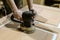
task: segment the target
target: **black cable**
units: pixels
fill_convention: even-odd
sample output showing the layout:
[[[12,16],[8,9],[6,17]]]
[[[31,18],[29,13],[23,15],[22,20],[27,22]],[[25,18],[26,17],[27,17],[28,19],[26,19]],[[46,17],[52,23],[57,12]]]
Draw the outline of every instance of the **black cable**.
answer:
[[[19,23],[23,23],[23,22],[16,20],[15,21],[13,14],[11,17],[12,22],[13,21]]]

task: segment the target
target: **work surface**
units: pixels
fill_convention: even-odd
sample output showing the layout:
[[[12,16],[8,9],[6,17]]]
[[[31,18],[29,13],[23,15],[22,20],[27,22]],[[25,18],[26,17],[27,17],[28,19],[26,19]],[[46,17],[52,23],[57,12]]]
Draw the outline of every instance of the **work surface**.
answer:
[[[50,32],[46,30],[45,30],[35,27],[35,32],[31,34],[27,34],[23,32],[16,30],[18,26],[16,23],[13,23],[11,22],[7,24],[0,29],[0,40],[49,40],[47,39],[52,40],[56,39],[56,34],[52,32]]]

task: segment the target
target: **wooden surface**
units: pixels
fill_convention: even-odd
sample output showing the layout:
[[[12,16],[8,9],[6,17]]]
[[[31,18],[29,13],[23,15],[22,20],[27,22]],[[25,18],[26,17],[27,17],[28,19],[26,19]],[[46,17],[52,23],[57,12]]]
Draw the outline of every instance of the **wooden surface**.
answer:
[[[5,40],[12,40],[13,39],[13,40],[24,40],[25,38],[26,40],[29,38],[29,40],[35,39],[35,40],[48,40],[49,39],[49,40],[56,39],[55,37],[56,37],[55,35],[57,34],[40,28],[35,27],[35,32],[31,34],[26,34],[16,30],[16,29],[18,25],[17,23],[10,22],[4,26],[0,29],[0,40],[4,40],[5,39]],[[38,24],[39,26],[43,24],[40,24],[40,25]],[[46,26],[42,26],[42,28]],[[53,27],[52,29],[54,29]],[[39,23],[37,22],[37,23]]]
[[[4,27],[0,29],[0,40],[34,40],[34,39],[30,37],[26,34],[21,32],[15,31],[5,27]]]

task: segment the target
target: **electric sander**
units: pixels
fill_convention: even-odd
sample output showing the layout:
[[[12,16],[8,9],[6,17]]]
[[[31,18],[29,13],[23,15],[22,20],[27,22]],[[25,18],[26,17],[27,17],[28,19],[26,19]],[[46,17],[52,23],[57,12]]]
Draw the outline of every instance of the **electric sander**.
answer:
[[[34,32],[35,28],[33,27],[34,23],[34,20],[36,13],[33,9],[32,6],[32,0],[27,0],[27,4],[28,4],[29,11],[26,11],[22,13],[22,21],[18,21],[13,19],[14,17],[12,14],[11,18],[12,20],[16,22],[19,22],[20,24],[20,28],[18,28],[18,30],[29,34]]]

